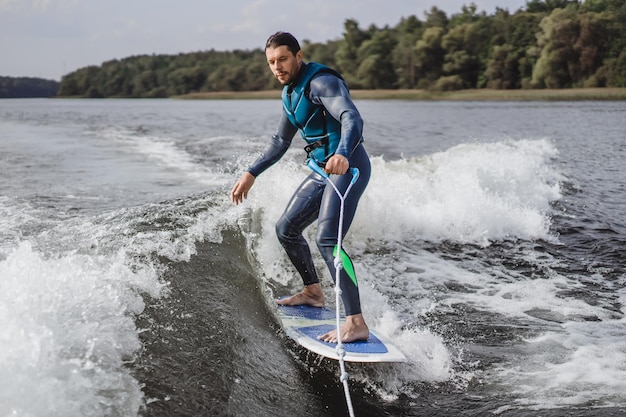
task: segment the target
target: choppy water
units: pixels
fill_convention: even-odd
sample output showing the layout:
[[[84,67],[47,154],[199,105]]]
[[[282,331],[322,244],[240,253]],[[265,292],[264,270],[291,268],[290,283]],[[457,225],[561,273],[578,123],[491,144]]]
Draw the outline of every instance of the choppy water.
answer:
[[[285,338],[275,320],[272,300],[301,286],[274,236],[273,227],[294,187],[306,173],[299,145],[257,181],[246,203],[235,208],[226,196],[234,180],[263,147],[277,123],[281,103],[272,101],[78,100],[0,100],[0,351],[0,416],[335,416],[348,415],[336,363],[302,351]],[[345,244],[354,256],[367,323],[393,339],[410,360],[407,364],[347,365],[356,416],[626,416],[626,284],[624,247],[626,243],[626,178],[622,167],[626,157],[626,102],[532,103],[360,101],[359,106],[366,121],[366,145],[372,157],[372,179]],[[330,277],[324,275],[324,288],[333,300]]]

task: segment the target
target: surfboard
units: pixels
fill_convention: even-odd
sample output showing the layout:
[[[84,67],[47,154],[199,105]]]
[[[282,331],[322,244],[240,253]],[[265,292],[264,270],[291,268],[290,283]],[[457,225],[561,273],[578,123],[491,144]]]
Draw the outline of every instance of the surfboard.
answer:
[[[317,339],[318,336],[336,328],[336,312],[330,309],[303,305],[299,306],[283,306],[279,305],[277,309],[285,333],[298,344],[312,352],[331,359],[338,360],[339,358],[336,349],[337,344],[322,341]],[[387,338],[370,329],[370,336],[367,341],[359,341],[343,343],[345,351],[344,361],[377,363],[390,362],[406,362],[407,360],[404,354]]]

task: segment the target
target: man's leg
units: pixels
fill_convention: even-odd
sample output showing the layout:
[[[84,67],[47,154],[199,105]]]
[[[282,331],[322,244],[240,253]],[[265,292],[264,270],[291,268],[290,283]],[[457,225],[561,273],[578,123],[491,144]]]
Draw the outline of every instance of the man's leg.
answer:
[[[317,244],[334,281],[336,277],[336,269],[334,265],[334,250],[337,243],[339,219],[341,207],[341,202],[335,191],[331,186],[327,186],[321,201],[318,223],[317,238]],[[346,321],[342,329],[342,341],[346,342],[365,339],[369,336],[369,331],[361,313],[361,308],[358,284],[349,277],[344,268],[340,270],[340,283],[342,299],[346,314]],[[368,156],[362,146],[356,149],[351,159],[351,166],[356,166],[360,172],[359,178],[345,198],[343,215],[342,238],[346,235],[355,215],[359,200],[369,181],[371,170]],[[340,192],[344,194],[352,179],[351,175],[348,173],[342,176],[331,176],[332,180]],[[319,337],[320,339],[331,342],[337,342],[337,335],[335,330]]]
[[[314,265],[309,245],[302,235],[305,228],[312,224],[318,216],[320,203],[326,184],[315,174],[310,174],[303,182],[294,193],[283,214],[276,224],[276,232],[279,240],[295,268],[301,276],[305,286],[304,290],[292,296],[276,301],[282,305],[300,305],[305,304],[320,307],[324,305],[324,297]]]

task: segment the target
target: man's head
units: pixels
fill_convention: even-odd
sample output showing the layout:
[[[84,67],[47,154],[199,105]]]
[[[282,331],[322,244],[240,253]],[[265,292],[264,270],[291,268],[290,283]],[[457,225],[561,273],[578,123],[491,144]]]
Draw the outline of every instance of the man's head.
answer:
[[[281,84],[286,85],[291,83],[296,77],[302,65],[302,52],[296,38],[288,32],[277,32],[269,37],[266,43],[265,51],[268,64],[272,72]]]

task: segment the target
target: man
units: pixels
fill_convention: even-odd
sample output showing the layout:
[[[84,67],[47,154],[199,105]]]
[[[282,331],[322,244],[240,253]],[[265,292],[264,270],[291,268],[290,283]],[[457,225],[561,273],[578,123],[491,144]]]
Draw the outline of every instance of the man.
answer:
[[[266,150],[239,179],[231,191],[231,199],[237,205],[245,199],[257,176],[276,162],[285,154],[296,132],[300,132],[307,145],[305,149],[309,157],[327,173],[340,192],[344,193],[352,178],[348,171],[350,167],[359,168],[360,175],[345,200],[343,232],[344,237],[354,217],[359,200],[368,183],[371,171],[369,157],[362,144],[363,121],[351,98],[345,82],[337,72],[325,66],[313,62],[305,63],[298,41],[289,33],[278,32],[268,38],[265,49],[268,64],[274,75],[283,86],[283,110],[278,128]],[[327,265],[333,279],[335,279],[334,250],[337,240],[340,210],[340,199],[321,175],[311,172],[296,190],[276,226],[277,235],[290,260],[303,279],[304,289],[299,293],[276,301],[282,305],[307,305],[322,307],[325,301],[308,244],[301,233],[317,219],[317,246]],[[369,338],[369,330],[362,315],[357,281],[342,269],[340,279],[342,298],[346,314],[346,320],[341,329],[342,343]],[[337,332],[334,330],[318,337],[327,342],[338,342]]]

